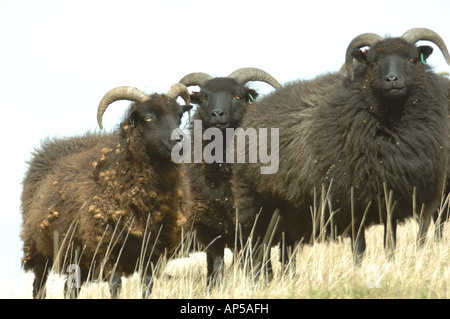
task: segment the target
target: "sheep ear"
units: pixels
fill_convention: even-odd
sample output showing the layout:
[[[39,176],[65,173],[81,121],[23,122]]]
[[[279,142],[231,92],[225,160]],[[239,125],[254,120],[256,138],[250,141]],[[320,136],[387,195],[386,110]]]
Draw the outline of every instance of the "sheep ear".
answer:
[[[130,115],[128,120],[131,127],[136,127],[138,121],[139,115],[137,111],[135,110],[133,110]]]
[[[432,54],[433,50],[433,48],[429,46],[418,46],[419,56],[420,61],[424,64],[426,64],[426,59]]]
[[[352,52],[352,56],[356,61],[360,63],[366,64],[368,63],[367,56],[367,52],[369,51],[362,49],[364,50],[359,50],[359,49]]]
[[[200,93],[198,92],[191,92],[190,95],[191,103],[195,104],[199,104],[200,97]]]
[[[194,107],[191,105],[182,105],[182,107],[183,113],[187,111],[189,111]]]
[[[247,89],[245,96],[245,100],[248,102],[251,102],[255,101],[258,96],[258,94],[255,90],[251,89]]]

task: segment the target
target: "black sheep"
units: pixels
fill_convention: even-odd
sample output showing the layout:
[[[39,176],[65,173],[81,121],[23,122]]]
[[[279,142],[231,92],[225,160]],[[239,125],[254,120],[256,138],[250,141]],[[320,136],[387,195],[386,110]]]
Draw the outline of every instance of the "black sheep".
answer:
[[[385,224],[385,243],[393,252],[397,222],[412,216],[412,194],[415,186],[418,207],[424,204],[419,235],[421,242],[432,216],[439,205],[447,160],[447,100],[442,81],[425,62],[433,50],[427,46],[415,46],[416,41],[425,40],[433,42],[440,48],[450,65],[450,57],[443,41],[435,32],[427,29],[412,29],[399,38],[383,38],[374,34],[359,35],[348,45],[346,60],[348,76],[339,73],[324,75],[310,81],[300,81],[289,84],[260,101],[245,114],[242,124],[243,128],[254,127],[279,128],[279,171],[273,175],[261,175],[257,164],[237,164],[234,171],[233,192],[244,234],[248,235],[258,212],[263,208],[259,219],[263,225],[255,229],[255,238],[262,237],[273,209],[280,208],[281,218],[278,230],[284,232],[287,247],[300,239],[308,240],[314,231],[310,209],[315,198],[319,198],[322,187],[327,191],[333,182],[327,202],[332,205],[334,225],[338,236],[350,230],[355,262],[360,262],[365,249],[364,229],[371,224]],[[390,221],[387,221],[387,205],[391,208]],[[360,63],[353,69],[353,57]],[[359,51],[363,46],[370,46],[368,50]],[[389,227],[393,236],[386,236]],[[387,194],[391,203],[384,202]]]
[[[108,105],[117,100],[130,100],[136,102],[131,105],[119,127],[111,133],[91,133],[78,137],[48,140],[34,153],[23,183],[22,204],[23,225],[21,235],[23,242],[23,268],[34,272],[33,297],[42,296],[49,270],[58,259],[54,254],[54,234],[62,236],[62,253],[70,244],[78,250],[76,262],[79,268],[79,284],[87,280],[92,267],[98,269],[103,268],[103,279],[109,279],[113,296],[116,296],[121,283],[121,274],[133,274],[139,261],[145,266],[148,261],[155,263],[166,251],[170,253],[180,243],[180,228],[184,221],[181,203],[187,203],[187,199],[182,199],[182,174],[180,166],[171,161],[171,149],[176,142],[171,140],[172,131],[180,125],[183,112],[190,109],[191,105],[181,106],[174,101],[180,94],[189,103],[189,94],[186,87],[178,83],[165,95],[156,94],[148,95],[132,87],[119,87],[108,92],[101,101],[98,111],[98,120],[100,128],[102,116]],[[151,278],[151,266],[144,270],[144,282],[149,285]]]
[[[223,259],[225,247],[233,249],[235,245],[236,215],[230,181],[232,177],[232,163],[227,163],[224,156],[223,163],[215,162],[209,164],[204,161],[200,163],[187,164],[187,170],[190,183],[193,206],[191,215],[187,219],[187,225],[191,225],[196,232],[196,239],[206,247],[208,283],[217,278],[217,274],[223,271]],[[182,78],[180,83],[190,86],[199,85],[201,90],[190,95],[193,103],[199,103],[193,119],[201,121],[203,131],[212,127],[220,129],[224,134],[227,128],[238,128],[244,114],[252,103],[258,96],[257,92],[245,86],[248,81],[261,81],[269,84],[276,88],[280,88],[280,84],[271,76],[264,71],[254,68],[241,68],[226,77],[213,78],[206,73],[192,73]],[[203,141],[202,150],[207,142]],[[225,144],[222,150],[226,151]],[[190,132],[193,133],[193,125]]]

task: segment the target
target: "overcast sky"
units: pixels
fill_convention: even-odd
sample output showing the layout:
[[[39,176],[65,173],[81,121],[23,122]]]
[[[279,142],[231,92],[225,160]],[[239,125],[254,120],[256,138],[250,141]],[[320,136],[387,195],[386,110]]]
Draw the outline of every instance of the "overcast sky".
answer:
[[[450,0],[366,1],[294,1],[275,0],[216,1],[72,0],[0,0],[0,87],[1,177],[0,270],[16,270],[20,264],[20,202],[21,184],[26,168],[25,162],[44,137],[70,136],[97,129],[96,112],[99,101],[108,90],[121,85],[135,86],[146,92],[165,92],[185,74],[196,71],[204,72],[217,76],[227,76],[237,68],[251,66],[262,68],[283,83],[298,79],[308,79],[325,72],[338,70],[344,61],[346,47],[355,36],[367,32],[397,36],[414,27],[426,27],[438,32],[450,48]],[[129,103],[117,101],[106,111],[103,122],[106,130],[112,130]],[[427,61],[438,71],[450,72],[441,53],[433,44],[435,52]],[[252,87],[266,94],[272,89],[267,85],[255,83]]]

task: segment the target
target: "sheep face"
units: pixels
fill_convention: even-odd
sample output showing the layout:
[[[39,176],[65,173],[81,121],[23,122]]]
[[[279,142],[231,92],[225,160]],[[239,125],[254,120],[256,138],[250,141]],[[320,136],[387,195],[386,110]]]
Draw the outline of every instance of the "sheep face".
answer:
[[[132,128],[138,131],[141,136],[148,155],[165,159],[170,159],[171,155],[171,151],[173,147],[180,140],[172,140],[171,137],[174,130],[178,129],[181,123],[181,119],[184,112],[189,110],[193,107],[189,105],[181,106],[173,100],[163,95],[154,94],[145,102],[136,104],[131,110],[128,117],[128,122]]]
[[[245,111],[245,106],[258,96],[257,92],[238,83],[235,79],[229,78],[213,78],[205,83],[202,87],[200,92],[194,92],[191,98],[192,102],[199,105],[196,115],[203,121],[203,128],[207,128],[214,127],[223,130],[226,128],[235,128],[239,126]]]
[[[417,83],[417,79],[419,74],[423,73],[425,69],[424,65],[426,60],[433,50],[430,46],[421,46],[417,47],[401,38],[388,38],[376,44],[369,50],[355,50],[351,55],[366,68],[365,75],[366,81],[373,90],[387,101],[391,100],[396,101],[406,98],[411,90],[412,83]]]

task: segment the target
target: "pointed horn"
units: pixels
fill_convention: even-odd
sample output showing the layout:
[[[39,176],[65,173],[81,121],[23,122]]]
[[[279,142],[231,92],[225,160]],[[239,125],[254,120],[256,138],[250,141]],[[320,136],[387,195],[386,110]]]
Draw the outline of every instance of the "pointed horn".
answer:
[[[173,85],[172,86],[169,90],[166,95],[170,98],[176,100],[178,96],[181,96],[184,100],[187,105],[190,105],[190,96],[189,92],[187,88],[184,84],[180,83],[177,83]]]
[[[270,85],[276,89],[280,89],[281,85],[276,79],[266,72],[260,69],[251,67],[247,67],[245,68],[241,68],[233,72],[227,77],[235,79],[239,83],[243,85],[250,81],[259,81],[264,82]]]
[[[365,46],[373,46],[377,42],[383,39],[382,37],[376,34],[372,33],[364,33],[354,38],[349,44],[346,51],[346,57],[345,64],[348,75],[353,82],[354,77],[353,72],[353,59],[352,55],[353,51],[361,48]]]
[[[102,99],[99,105],[97,114],[97,118],[98,124],[101,130],[103,127],[102,122],[102,118],[104,113],[109,105],[114,102],[118,100],[128,100],[140,103],[145,101],[149,98],[147,94],[134,87],[126,86],[121,86],[123,87],[118,87],[111,90],[106,93]]]
[[[450,55],[443,39],[435,32],[429,29],[425,28],[414,28],[405,32],[401,37],[411,43],[415,43],[421,40],[424,40],[432,42],[439,47],[445,58],[448,65],[450,65]]]
[[[204,83],[213,78],[210,75],[202,72],[195,72],[187,75],[182,78],[179,82],[179,83],[183,84],[187,87],[192,86],[202,86]]]

